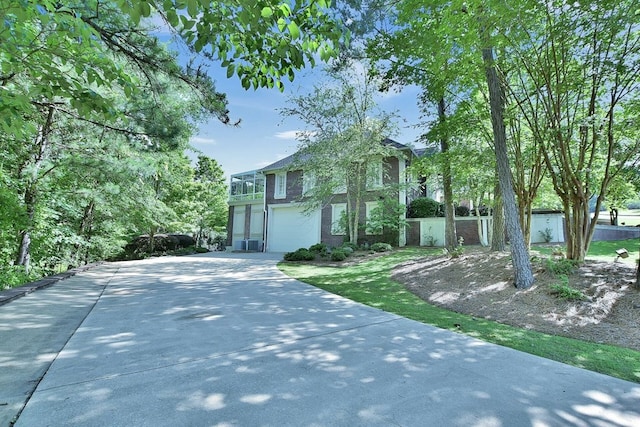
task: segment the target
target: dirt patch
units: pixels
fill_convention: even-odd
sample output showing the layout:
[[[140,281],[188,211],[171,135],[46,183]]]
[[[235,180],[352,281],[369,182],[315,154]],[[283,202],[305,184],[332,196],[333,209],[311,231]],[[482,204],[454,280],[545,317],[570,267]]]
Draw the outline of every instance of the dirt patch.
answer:
[[[401,283],[410,291],[429,303],[462,313],[493,320],[502,323],[555,335],[560,335],[593,342],[610,344],[629,348],[640,351],[640,292],[632,287],[635,281],[635,267],[626,264],[587,261],[567,277],[569,286],[582,292],[586,298],[580,301],[572,301],[552,295],[552,285],[561,281],[547,270],[544,259],[534,260],[535,284],[528,290],[516,290],[513,285],[513,271],[509,254],[492,252],[484,248],[467,248],[461,257],[452,259],[445,255],[416,260],[400,265],[394,270],[392,278]]]

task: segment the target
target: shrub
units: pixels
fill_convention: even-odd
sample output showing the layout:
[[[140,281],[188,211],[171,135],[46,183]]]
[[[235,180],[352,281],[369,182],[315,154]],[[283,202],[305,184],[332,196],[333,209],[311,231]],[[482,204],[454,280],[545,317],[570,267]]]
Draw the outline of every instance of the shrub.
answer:
[[[440,204],[436,201],[430,198],[422,197],[413,200],[409,205],[407,214],[409,218],[416,218],[435,217],[438,215]]]
[[[561,283],[555,283],[550,285],[550,293],[556,297],[571,301],[581,301],[587,299],[584,293],[577,289],[573,288],[568,284],[568,280],[567,276],[562,275],[558,277],[561,279]]]
[[[331,259],[332,261],[336,261],[338,262],[343,261],[347,258],[347,254],[345,253],[344,249],[341,249],[337,248],[339,249],[334,249],[331,253]]]
[[[358,245],[354,243],[350,242],[344,242],[341,247],[344,248],[348,247],[349,248],[353,251],[359,250],[358,249]]]
[[[564,258],[557,259],[547,259],[546,264],[545,270],[557,276],[561,275],[565,275],[567,276],[574,272],[575,268],[579,265],[577,261],[571,260]]]
[[[640,200],[634,200],[636,201],[632,201],[628,202],[627,207],[627,209],[640,209]]]
[[[344,246],[339,249],[342,250],[348,256],[354,253],[354,249],[350,246]]]
[[[463,246],[464,240],[463,236],[459,236],[458,239],[458,243],[456,247],[452,250],[449,250],[448,252],[451,258],[457,258],[461,256],[464,252],[464,248]]]
[[[37,276],[34,274],[27,274],[23,266],[7,265],[9,266],[0,266],[0,290],[8,289],[13,287],[17,287],[36,279]]]
[[[324,243],[318,243],[309,247],[309,251],[313,253],[316,253],[323,257],[327,255],[328,251],[328,246]]]
[[[485,206],[483,206],[479,208],[476,208],[470,211],[470,215],[477,216],[488,216],[490,213],[489,208]]]
[[[383,252],[390,251],[392,250],[392,246],[390,244],[386,243],[378,242],[380,243],[375,243],[371,245],[371,250],[375,251],[376,252]]]
[[[545,242],[546,243],[550,243],[553,239],[553,230],[547,227],[545,230],[539,230],[539,233]]]
[[[284,260],[289,261],[310,261],[315,259],[315,254],[305,248],[301,248],[293,252],[289,252],[284,254]]]
[[[455,214],[456,216],[465,217],[470,215],[470,210],[468,207],[464,206],[457,206],[455,209]]]

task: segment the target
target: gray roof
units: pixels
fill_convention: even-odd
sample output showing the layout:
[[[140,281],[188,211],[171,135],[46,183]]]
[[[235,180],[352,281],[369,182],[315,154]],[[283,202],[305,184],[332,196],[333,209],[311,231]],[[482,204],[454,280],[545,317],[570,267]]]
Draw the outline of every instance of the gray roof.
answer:
[[[294,153],[267,166],[259,170],[259,172],[265,172],[278,170],[283,169],[291,165],[299,154],[300,153]],[[416,151],[410,147],[404,144],[398,142],[389,138],[385,138],[381,143],[385,145],[390,146],[402,151],[409,151],[417,156]],[[300,158],[297,160],[305,160]]]
[[[422,148],[414,149],[414,154],[418,157],[422,157],[431,156],[435,154],[440,152],[439,148],[435,147],[428,147],[426,148]]]

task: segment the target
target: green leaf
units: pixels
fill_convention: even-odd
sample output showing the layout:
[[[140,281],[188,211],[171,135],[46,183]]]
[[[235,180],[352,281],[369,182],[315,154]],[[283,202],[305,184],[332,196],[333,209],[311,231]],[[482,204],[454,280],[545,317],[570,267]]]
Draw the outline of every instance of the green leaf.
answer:
[[[145,1],[143,1],[139,3],[138,7],[140,14],[144,17],[148,17],[151,13],[151,9],[150,4]]]
[[[291,15],[291,8],[286,4],[281,4],[279,7],[280,10],[285,17],[287,17]]]
[[[288,29],[290,34],[291,34],[292,39],[296,39],[300,37],[300,30],[298,26],[295,22],[291,21],[287,26]]]
[[[196,18],[198,16],[199,12],[199,5],[197,0],[188,0],[187,3],[187,12],[192,18]]]
[[[227,68],[227,78],[231,78],[233,76],[235,69],[235,68],[234,64],[229,64]]]
[[[261,16],[264,18],[268,18],[272,16],[273,14],[273,9],[270,7],[264,7],[261,12]]]
[[[180,20],[177,13],[176,13],[175,9],[170,9],[166,11],[166,17],[168,22],[171,26],[176,27],[180,24]]]

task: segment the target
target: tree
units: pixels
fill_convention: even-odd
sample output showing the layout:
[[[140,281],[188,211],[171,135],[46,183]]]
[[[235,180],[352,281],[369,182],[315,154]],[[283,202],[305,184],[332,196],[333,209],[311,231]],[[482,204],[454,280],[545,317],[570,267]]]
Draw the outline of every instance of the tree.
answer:
[[[513,70],[518,76],[510,82],[510,90],[529,126],[538,140],[545,141],[541,148],[546,166],[551,171],[554,189],[562,201],[567,227],[567,258],[582,261],[588,250],[601,207],[612,183],[623,168],[638,164],[640,148],[637,130],[629,124],[638,119],[637,101],[640,90],[640,35],[637,30],[637,5],[632,1],[601,1],[596,4],[552,2],[545,3],[525,2],[527,7],[517,8],[515,17],[522,25],[515,26],[505,39],[507,49],[516,61]],[[590,202],[595,198],[595,211],[590,214]]]
[[[346,193],[347,232],[351,243],[357,243],[360,226],[360,210],[368,185],[387,173],[376,168],[384,158],[399,155],[398,150],[392,144],[383,142],[394,133],[393,115],[377,110],[373,99],[374,91],[373,80],[368,74],[352,69],[330,74],[330,82],[323,85],[316,85],[310,94],[290,98],[292,106],[280,110],[284,116],[297,117],[307,124],[307,129],[297,135],[300,142],[297,156],[291,169],[303,169],[306,174],[315,177],[315,185],[306,194],[305,202],[310,209],[331,202],[337,193]],[[382,182],[377,182],[379,194],[383,195]]]
[[[486,30],[498,21],[489,23],[488,8],[478,2],[455,1],[446,3],[417,1],[407,1],[395,5],[398,11],[392,34],[384,34],[376,40],[370,51],[374,51],[381,43],[386,49],[385,60],[393,62],[391,69],[411,69],[413,74],[423,74],[423,79],[435,79],[445,88],[459,87],[458,93],[469,94],[478,86],[480,73],[484,72],[485,80],[489,93],[489,106],[493,128],[494,144],[501,192],[505,200],[504,205],[507,231],[511,240],[511,249],[515,273],[515,285],[519,288],[527,288],[534,282],[527,251],[520,227],[509,162],[504,121],[504,89],[494,58],[493,35]]]
[[[230,74],[238,74],[244,87],[283,87],[282,79],[295,77],[294,70],[315,61],[318,54],[324,61],[336,54],[333,48],[349,38],[328,14],[329,4],[322,0],[312,0],[292,3],[287,1],[221,1],[213,5],[195,2],[96,0],[72,3],[47,0],[37,2],[0,0],[2,46],[0,50],[0,140],[1,213],[10,208],[11,226],[0,221],[0,265],[21,264],[29,268],[31,255],[36,255],[38,268],[51,268],[55,263],[74,264],[112,255],[126,235],[192,221],[179,208],[190,198],[203,223],[219,223],[220,204],[209,197],[220,198],[220,186],[190,181],[188,185],[175,185],[174,199],[162,200],[158,193],[164,178],[159,159],[179,169],[185,166],[182,155],[197,121],[213,115],[228,124],[225,95],[216,92],[213,83],[200,68],[178,66],[175,56],[159,43],[146,17],[161,16],[189,48],[210,59],[221,61]],[[215,218],[203,213],[202,194],[215,205]]]
[[[618,226],[618,217],[619,209],[625,205],[629,201],[634,199],[638,195],[638,191],[631,180],[633,177],[633,172],[627,169],[620,171],[622,172],[613,179],[609,187],[605,200],[609,208],[610,220],[611,225]]]
[[[224,229],[227,221],[228,208],[227,203],[227,187],[225,181],[224,174],[220,166],[215,160],[203,155],[199,155],[195,169],[194,181],[193,185],[194,189],[193,193],[195,202],[193,211],[195,216],[195,222],[199,245],[206,236],[210,237],[213,232],[218,232]]]

